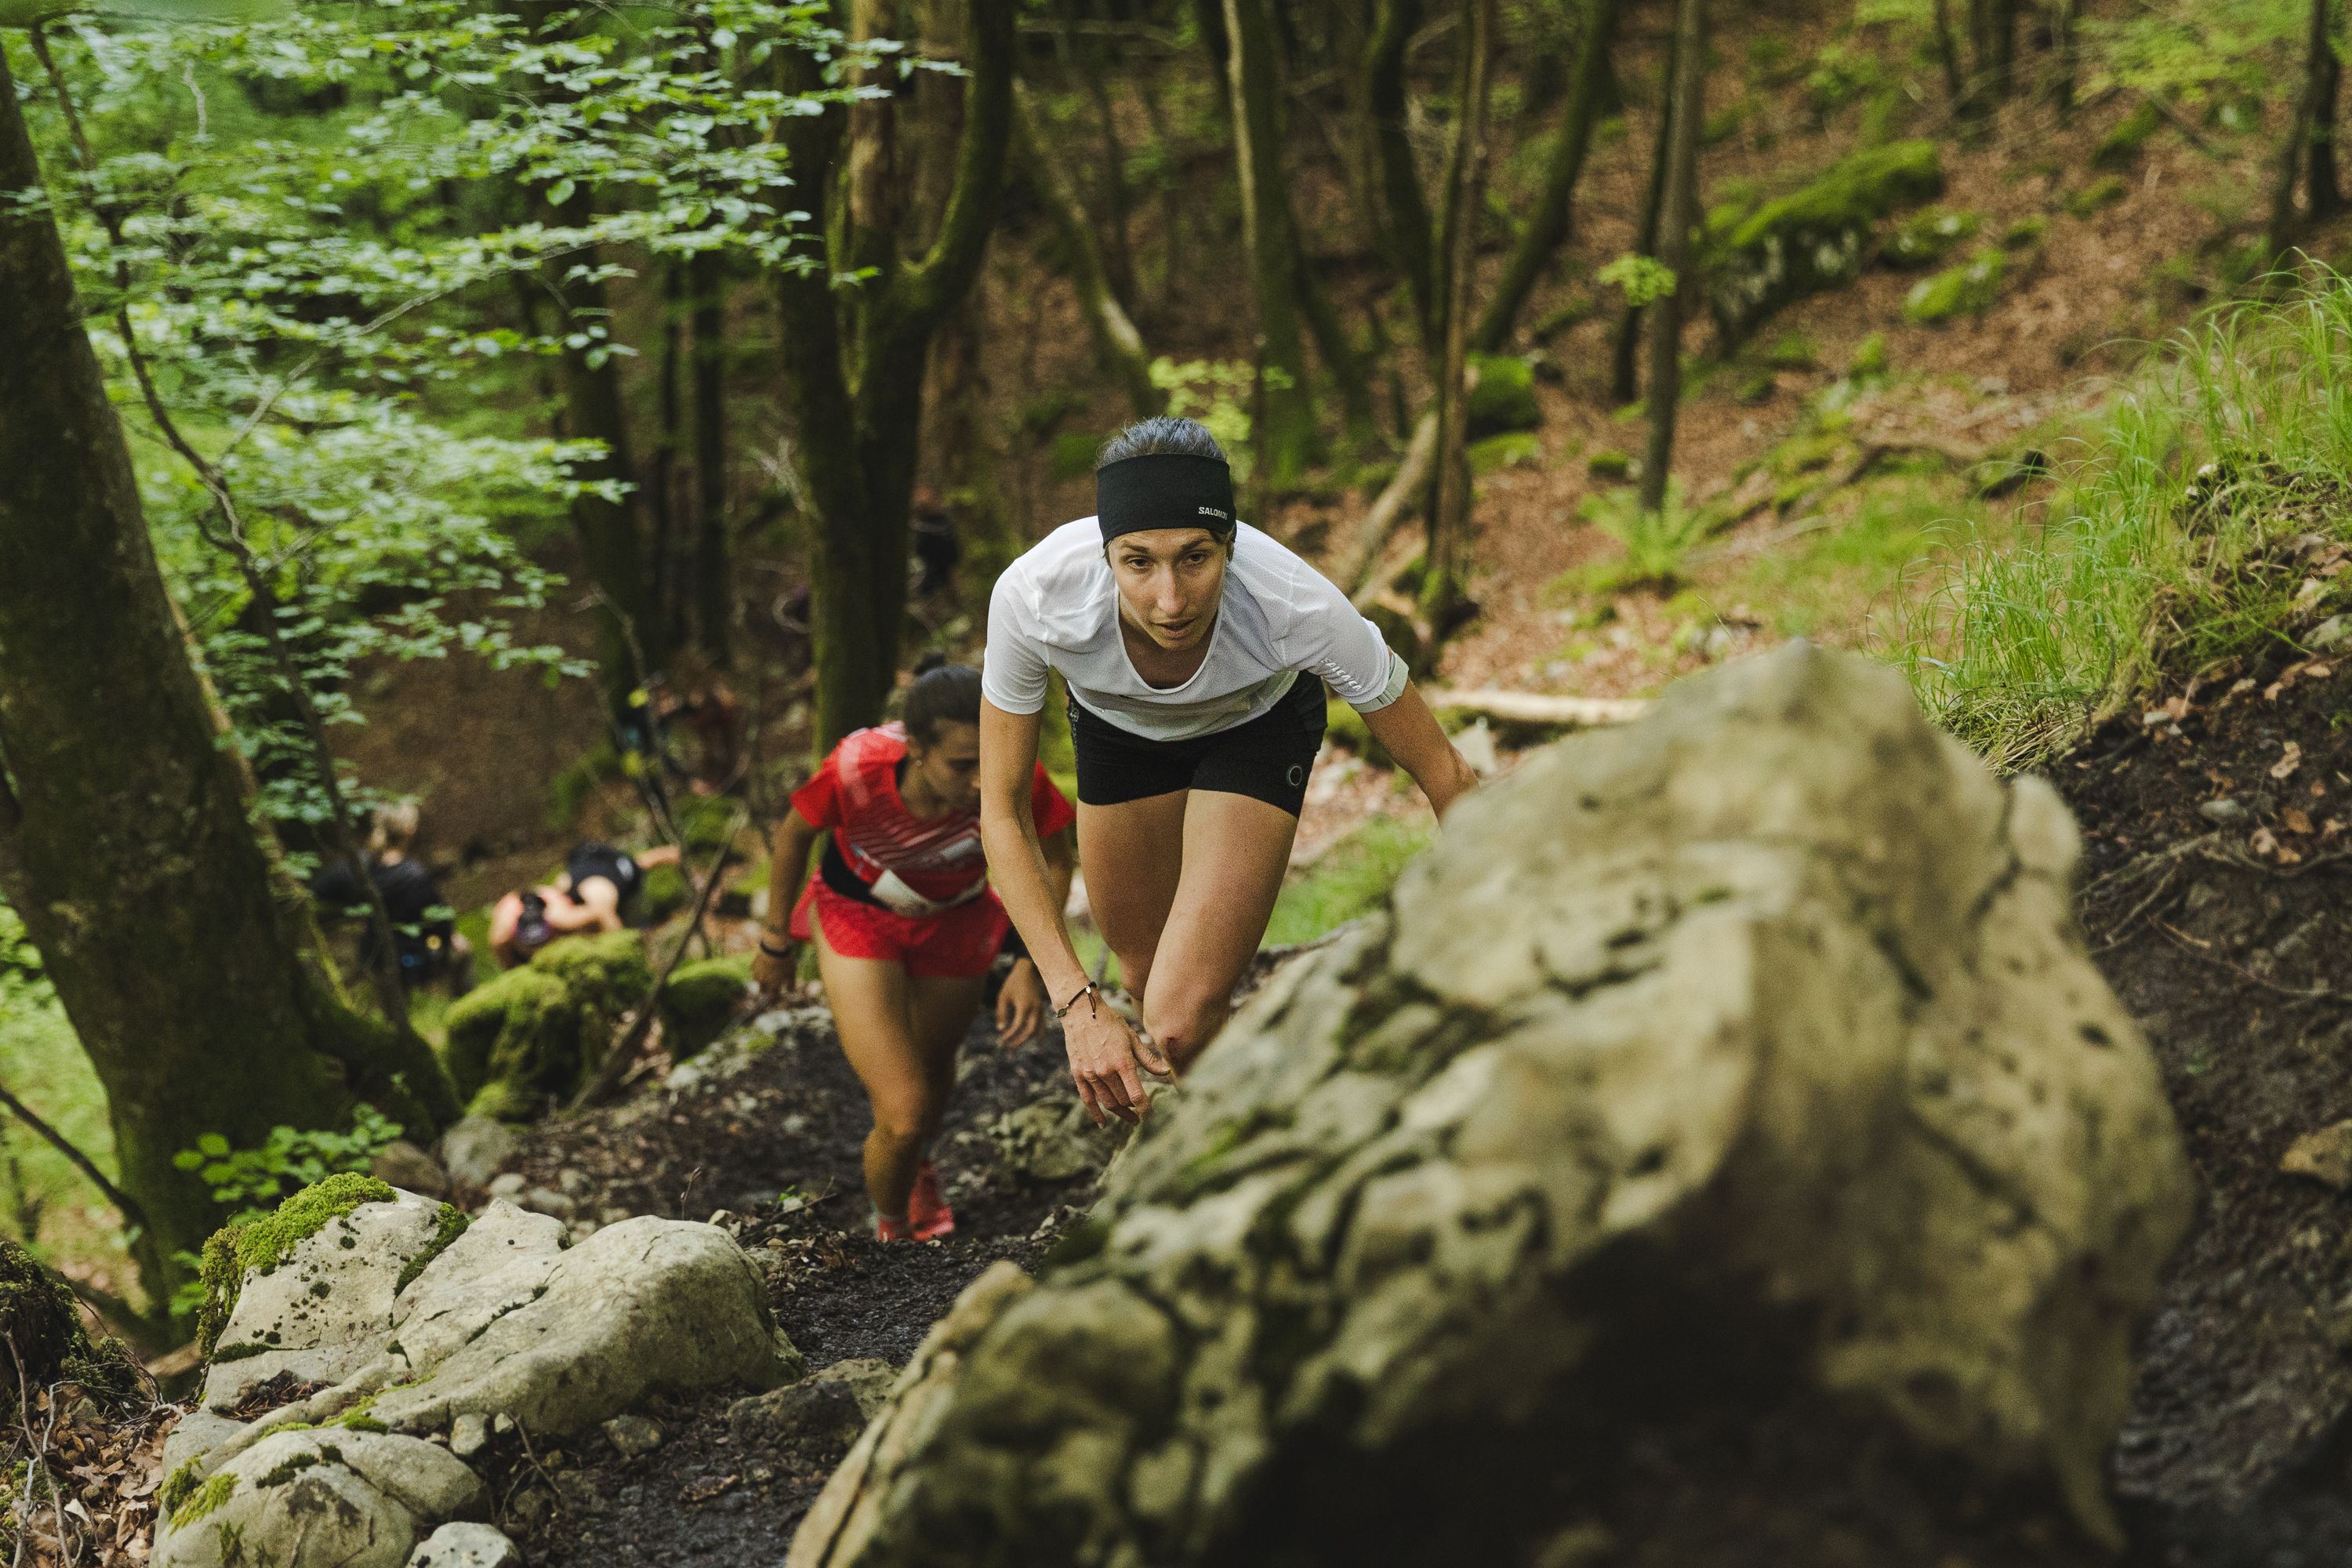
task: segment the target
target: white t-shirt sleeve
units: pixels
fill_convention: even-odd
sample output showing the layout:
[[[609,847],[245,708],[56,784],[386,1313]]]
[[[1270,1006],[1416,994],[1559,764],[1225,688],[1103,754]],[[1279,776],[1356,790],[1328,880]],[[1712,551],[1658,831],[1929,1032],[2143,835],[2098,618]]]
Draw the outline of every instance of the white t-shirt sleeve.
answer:
[[[1049,668],[1026,595],[1029,584],[1017,566],[1000,574],[992,594],[982,674],[983,696],[1000,710],[1014,715],[1041,712],[1047,694]]]
[[[1293,668],[1319,676],[1339,698],[1360,712],[1377,711],[1400,699],[1409,678],[1403,659],[1388,647],[1379,629],[1357,609],[1332,582],[1301,562],[1292,581],[1293,627],[1285,648]]]

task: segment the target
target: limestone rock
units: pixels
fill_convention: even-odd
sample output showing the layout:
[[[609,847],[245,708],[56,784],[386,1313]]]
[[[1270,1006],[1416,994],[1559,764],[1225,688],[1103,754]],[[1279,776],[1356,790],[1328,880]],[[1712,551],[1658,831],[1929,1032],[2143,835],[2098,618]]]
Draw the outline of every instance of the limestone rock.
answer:
[[[522,1559],[513,1542],[491,1525],[460,1521],[442,1525],[415,1548],[406,1568],[522,1568]]]
[[[435,1198],[446,1198],[451,1190],[448,1173],[426,1151],[405,1140],[395,1140],[378,1152],[371,1163],[371,1173],[392,1185]]]
[[[882,1357],[847,1359],[834,1363],[810,1374],[813,1380],[838,1382],[850,1389],[864,1419],[870,1419],[884,1405],[899,1375],[899,1368]]]
[[[2305,1176],[2339,1192],[2352,1186],[2352,1119],[2334,1123],[2298,1138],[2282,1159],[2279,1167],[2283,1173]]]
[[[236,1568],[238,1563],[268,1563],[272,1568],[404,1568],[421,1529],[438,1521],[478,1516],[488,1510],[488,1490],[467,1466],[436,1445],[406,1436],[340,1428],[272,1433],[189,1489],[164,1484],[165,1516],[159,1523],[152,1558],[155,1568]]]
[[[520,1141],[515,1132],[504,1123],[487,1116],[468,1115],[453,1123],[442,1137],[441,1156],[451,1180],[463,1189],[477,1192],[486,1188],[520,1150]]]
[[[2084,955],[2070,909],[2077,834],[2053,791],[2032,778],[2003,783],[1925,721],[1895,671],[1800,644],[1683,682],[1639,723],[1564,741],[1462,803],[1382,915],[1276,975],[1144,1127],[1037,1285],[992,1269],[935,1331],[812,1510],[788,1555],[790,1568],[953,1563],[980,1537],[1006,1563],[1529,1562],[1576,1526],[1636,1562],[1685,1560],[1643,1540],[1673,1519],[1632,1511],[1645,1473],[1629,1455],[1668,1450],[1698,1466],[1727,1434],[1803,1430],[1828,1479],[1762,1500],[1784,1521],[1832,1520],[1862,1456],[1908,1452],[1940,1479],[1915,1521],[1929,1537],[1955,1496],[2002,1487],[2061,1498],[2089,1541],[2116,1542],[2101,1468],[2130,1388],[2130,1342],[2189,1212],[2189,1173],[2150,1052]],[[1888,1538],[1856,1545],[1853,1560],[1933,1560],[1939,1552]],[[1681,1518],[1706,1514],[1705,1494],[1676,1497]]]
[[[772,1322],[762,1277],[732,1239],[713,1226],[641,1216],[605,1228],[569,1250],[558,1250],[562,1226],[552,1219],[495,1205],[403,1298],[394,1329],[400,1383],[379,1396],[370,1414],[397,1432],[440,1430],[460,1415],[508,1415],[530,1432],[570,1436],[629,1408],[656,1390],[686,1390],[740,1381],[764,1388],[798,1373],[799,1357]]]
[[[417,1194],[394,1192],[393,1201],[363,1201],[297,1242],[283,1263],[245,1274],[209,1366],[199,1404],[220,1411],[235,1407],[252,1386],[285,1372],[306,1383],[337,1384],[378,1354],[392,1327],[394,1295],[405,1266],[441,1239],[443,1204]]]
[[[1100,1173],[1125,1139],[1125,1127],[1096,1128],[1076,1096],[1064,1084],[1052,1092],[992,1120],[984,1130],[996,1150],[998,1169],[1013,1178],[1044,1182],[1065,1181]]]

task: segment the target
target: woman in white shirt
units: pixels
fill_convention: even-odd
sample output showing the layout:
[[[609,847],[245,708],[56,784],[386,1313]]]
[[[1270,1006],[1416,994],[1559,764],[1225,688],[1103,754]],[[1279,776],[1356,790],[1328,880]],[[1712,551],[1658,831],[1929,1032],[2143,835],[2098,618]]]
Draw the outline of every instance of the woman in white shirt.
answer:
[[[983,669],[980,742],[982,836],[993,884],[1039,970],[1064,1027],[1074,1079],[1090,1116],[1136,1121],[1144,1104],[1142,1074],[1167,1077],[1185,1067],[1225,1022],[1231,992],[1260,944],[1287,865],[1307,778],[1325,725],[1324,684],[1350,704],[1442,814],[1475,779],[1409,681],[1403,663],[1338,588],[1273,538],[1235,520],[1231,472],[1214,438],[1196,421],[1163,416],[1132,425],[1105,447],[1097,465],[1097,515],[1060,527],[1006,570],[993,588]],[[1030,814],[1029,794],[1049,670],[1066,680],[1078,777],[1077,837],[1092,913],[1143,1007],[1144,1039],[1098,1000],[1069,940]]]

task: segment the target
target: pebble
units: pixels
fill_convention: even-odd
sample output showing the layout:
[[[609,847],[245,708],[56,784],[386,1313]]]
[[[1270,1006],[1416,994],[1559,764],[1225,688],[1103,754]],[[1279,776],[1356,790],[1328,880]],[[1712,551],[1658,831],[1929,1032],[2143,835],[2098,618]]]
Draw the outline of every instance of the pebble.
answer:
[[[571,1198],[557,1191],[547,1187],[535,1187],[529,1190],[520,1200],[520,1205],[530,1210],[561,1219],[570,1218],[576,1206]]]
[[[489,1437],[489,1424],[480,1414],[462,1414],[454,1419],[448,1436],[451,1453],[460,1458],[470,1458],[487,1447]]]
[[[512,1541],[490,1525],[476,1522],[455,1521],[444,1524],[415,1548],[408,1561],[408,1568],[521,1568],[521,1556]]]
[[[2197,809],[2201,816],[2219,825],[2229,826],[2244,820],[2247,815],[2245,807],[2233,798],[2223,797],[2201,803]]]
[[[512,1200],[525,1190],[528,1184],[526,1178],[519,1173],[508,1172],[494,1177],[488,1185],[487,1192],[490,1197]]]
[[[663,1443],[665,1435],[659,1424],[641,1415],[625,1414],[603,1423],[603,1430],[608,1441],[623,1455],[633,1458],[652,1452]]]

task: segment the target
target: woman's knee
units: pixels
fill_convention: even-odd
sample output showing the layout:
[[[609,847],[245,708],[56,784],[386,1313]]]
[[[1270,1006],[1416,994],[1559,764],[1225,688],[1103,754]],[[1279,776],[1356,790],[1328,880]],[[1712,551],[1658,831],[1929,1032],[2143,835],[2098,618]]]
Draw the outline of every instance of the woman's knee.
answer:
[[[918,1143],[929,1136],[938,1120],[939,1108],[928,1093],[910,1093],[876,1098],[873,1101],[874,1131],[886,1142],[896,1143]]]

